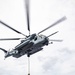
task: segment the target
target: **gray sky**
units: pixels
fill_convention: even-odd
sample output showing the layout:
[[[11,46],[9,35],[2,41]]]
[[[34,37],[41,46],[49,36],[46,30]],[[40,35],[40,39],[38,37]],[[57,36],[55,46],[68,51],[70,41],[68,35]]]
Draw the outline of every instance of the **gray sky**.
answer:
[[[65,22],[62,22],[56,26],[42,33],[42,34],[47,35],[48,35],[56,31],[58,31],[60,32],[55,35],[50,37],[50,39],[63,39],[63,43],[62,41],[61,43],[55,42],[51,45],[44,47],[43,51],[41,51],[35,54],[30,57],[31,63],[31,75],[65,75],[75,75],[75,45],[74,47],[75,43],[75,20],[75,0],[30,0],[30,20],[31,34],[33,33],[37,33],[46,27],[50,25],[62,17],[65,16],[67,17],[67,20],[63,21]],[[24,0],[0,0],[0,20],[4,21],[6,23],[12,27],[27,35],[28,34],[26,20],[26,12],[24,2]],[[0,53],[0,75],[23,75],[27,74],[27,56],[25,55],[18,59],[11,57],[10,57],[5,60],[4,59],[4,54],[1,50]],[[0,38],[5,38],[20,37],[24,37],[21,35],[16,33],[0,24]],[[20,41],[0,41],[0,47],[6,49],[6,50],[13,49],[16,45],[20,43]]]

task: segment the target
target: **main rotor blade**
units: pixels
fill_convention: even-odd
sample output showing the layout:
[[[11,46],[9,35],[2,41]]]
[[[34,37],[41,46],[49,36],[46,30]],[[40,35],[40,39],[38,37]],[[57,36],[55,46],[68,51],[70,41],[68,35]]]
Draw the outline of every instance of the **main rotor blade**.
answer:
[[[66,16],[63,17],[54,23],[48,27],[44,29],[37,34],[39,34],[43,32],[52,27],[65,20],[66,20]]]
[[[57,40],[51,39],[48,41],[60,42],[64,41],[62,40]]]
[[[27,19],[27,27],[30,35],[30,22],[29,18],[30,20],[29,15],[29,0],[25,0],[26,5],[26,9]]]
[[[25,39],[23,38],[4,38],[0,39],[0,41],[5,41],[8,40],[6,41],[11,40],[16,40]]]
[[[1,21],[0,22],[0,23],[14,31],[18,33],[24,35],[22,36],[26,36],[26,35],[22,33],[11,27],[5,23]]]
[[[53,33],[46,37],[49,37],[59,32],[60,31],[57,31]]]

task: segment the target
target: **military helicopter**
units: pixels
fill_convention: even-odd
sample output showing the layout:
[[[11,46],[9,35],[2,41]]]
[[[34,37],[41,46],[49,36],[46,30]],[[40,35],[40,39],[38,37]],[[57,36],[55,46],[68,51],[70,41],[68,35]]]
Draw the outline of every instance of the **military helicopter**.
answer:
[[[48,46],[48,45],[53,43],[53,42],[54,41],[60,42],[63,40],[51,40],[48,38],[51,36],[59,32],[57,31],[53,33],[48,36],[42,35],[41,33],[52,27],[65,20],[66,18],[66,16],[63,17],[51,25],[41,31],[36,34],[37,33],[31,34],[30,33],[30,26],[29,13],[29,0],[26,0],[26,7],[27,21],[27,28],[29,32],[29,35],[28,36],[22,33],[8,25],[2,21],[0,19],[0,23],[5,26],[9,28],[17,33],[22,35],[26,37],[24,38],[6,38],[0,39],[0,41],[11,40],[17,40],[24,39],[20,41],[22,42],[16,46],[15,47],[15,48],[10,51],[4,50],[6,49],[0,48],[0,50],[2,50],[5,54],[5,58],[9,57],[10,56],[14,56],[12,57],[18,58],[26,54],[27,54],[27,57],[30,57],[30,55],[34,54],[42,50],[45,45]],[[52,42],[49,42],[51,41],[52,41]]]

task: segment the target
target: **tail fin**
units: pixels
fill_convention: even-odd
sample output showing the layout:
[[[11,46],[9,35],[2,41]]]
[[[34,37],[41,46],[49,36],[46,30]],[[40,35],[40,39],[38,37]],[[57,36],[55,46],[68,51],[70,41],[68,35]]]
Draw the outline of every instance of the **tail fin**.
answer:
[[[1,50],[5,53],[7,53],[7,51],[5,49],[1,48],[0,49]]]
[[[7,56],[8,51],[2,48],[0,48],[0,50],[2,50],[5,54],[5,56],[4,61]]]

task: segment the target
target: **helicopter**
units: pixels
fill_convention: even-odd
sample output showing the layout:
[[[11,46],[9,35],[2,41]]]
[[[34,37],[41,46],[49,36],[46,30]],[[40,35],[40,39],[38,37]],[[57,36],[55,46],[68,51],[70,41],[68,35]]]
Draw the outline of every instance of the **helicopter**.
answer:
[[[59,32],[60,31],[57,31],[47,36],[40,34],[43,32],[54,26],[63,21],[66,19],[66,16],[65,16],[61,18],[57,21],[51,25],[37,33],[36,35],[36,33],[32,34],[30,34],[30,22],[29,15],[30,17],[29,12],[29,0],[26,0],[26,4],[24,5],[26,5],[26,9],[27,23],[27,30],[29,31],[29,35],[28,36],[13,28],[7,24],[0,20],[0,23],[5,26],[19,34],[23,35],[24,36],[26,37],[24,38],[6,38],[0,39],[0,41],[3,41],[8,40],[6,41],[11,40],[17,40],[24,39],[22,40],[21,40],[20,45],[19,43],[16,47],[15,45],[15,48],[10,51],[4,50],[6,49],[0,48],[0,50],[2,50],[5,54],[5,58],[9,57],[10,56],[14,56],[12,57],[18,58],[26,54],[27,54],[27,57],[31,57],[29,56],[32,55],[42,50],[43,50],[44,45],[45,46],[49,46],[48,45],[53,43],[54,42],[53,41],[60,42],[63,40],[51,40],[50,41],[49,37]],[[49,42],[51,41],[52,41],[53,42]]]

